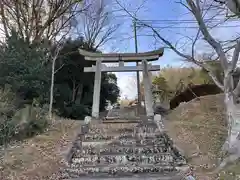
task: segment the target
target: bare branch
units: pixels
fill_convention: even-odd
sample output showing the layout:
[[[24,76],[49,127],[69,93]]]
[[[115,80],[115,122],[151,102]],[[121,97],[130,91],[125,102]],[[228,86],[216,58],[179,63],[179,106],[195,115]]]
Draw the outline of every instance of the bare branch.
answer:
[[[65,64],[62,64],[59,68],[55,70],[54,74],[55,74],[64,67]]]
[[[220,43],[215,40],[210,34],[205,23],[204,22],[201,13],[199,2],[199,0],[196,0],[196,4],[191,0],[186,0],[188,4],[192,10],[193,14],[194,15],[196,19],[200,29],[206,41],[211,45],[218,55],[219,55],[222,66],[225,69],[223,70],[227,70],[228,69],[228,65],[227,58]]]
[[[235,47],[232,59],[231,64],[231,70],[234,70],[236,67],[237,63],[239,59],[240,49],[240,40],[238,40],[236,45],[235,46]]]
[[[7,25],[7,20],[5,16],[4,6],[2,1],[0,1],[0,6],[1,18],[2,22],[1,22],[4,28],[4,31],[6,35],[6,37],[10,37],[9,36]]]
[[[200,29],[199,29],[195,38],[193,42],[192,49],[192,57],[195,57],[195,53],[194,48],[197,41],[200,33]]]
[[[88,5],[88,1],[85,2],[88,7],[88,10],[83,13],[81,18],[82,26],[78,28],[77,27],[78,34],[80,34],[84,36],[85,40],[90,48],[98,49],[99,47],[104,45],[107,42],[112,39],[113,39],[114,33],[119,29],[120,25],[113,22],[112,16],[111,12],[107,9],[107,5],[106,0],[102,0],[104,1],[95,1],[93,4],[92,0]]]
[[[184,60],[188,62],[193,63],[201,67],[206,70],[209,74],[210,76],[216,84],[220,89],[224,90],[224,86],[222,84],[217,78],[212,71],[208,66],[203,63],[205,62],[201,62],[195,59],[194,57],[187,54],[185,54],[181,52],[169,41],[162,36],[160,34],[154,27],[150,25],[145,23],[142,21],[138,19],[133,15],[123,6],[122,5],[118,0],[116,0],[116,1],[121,8],[131,17],[136,19],[136,21],[138,21],[140,25],[150,28],[156,36],[159,39],[163,42],[172,50],[181,57],[185,59]],[[198,32],[196,37],[194,41],[193,46],[194,46],[198,38],[200,32]],[[208,31],[207,32],[209,35]],[[201,29],[200,30],[201,32]],[[225,57],[225,54],[224,55]]]
[[[60,34],[67,29],[72,29],[72,19],[79,15],[84,9],[81,6],[81,1],[69,0],[68,1],[64,0],[57,0],[59,1],[51,0],[23,0],[19,1],[13,0],[1,0],[0,3],[1,12],[0,15],[1,22],[4,26],[5,30],[5,34],[7,37],[11,29],[15,29],[21,36],[31,41],[38,41],[44,38],[47,38],[59,35]]]
[[[238,40],[238,43],[236,45],[233,56],[232,60],[233,62],[232,68],[234,68],[234,63],[235,65],[235,67],[239,59],[240,47],[240,40]],[[240,80],[239,80],[237,85],[234,91],[234,93],[237,97],[238,96],[240,95]]]

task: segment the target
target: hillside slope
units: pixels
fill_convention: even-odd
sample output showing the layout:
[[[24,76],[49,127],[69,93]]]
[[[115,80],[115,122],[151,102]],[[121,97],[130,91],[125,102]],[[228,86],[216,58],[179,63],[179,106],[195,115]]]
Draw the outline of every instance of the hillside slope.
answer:
[[[166,130],[170,136],[174,141],[179,148],[183,151],[188,160],[188,162],[193,168],[198,180],[206,180],[211,179],[215,180],[216,176],[211,173],[216,167],[216,165],[221,157],[221,148],[225,139],[227,135],[227,126],[225,110],[223,102],[224,98],[222,94],[217,95],[213,95],[205,96],[193,100],[187,103],[182,104],[171,112],[166,118],[165,123],[164,121]],[[221,173],[221,179],[231,180],[231,178],[236,178],[237,174],[240,174],[240,169],[236,170],[236,166],[232,166],[225,170],[226,171]]]
[[[80,130],[80,127],[83,121],[63,120],[58,120],[53,126],[49,127],[48,131],[42,134],[26,140],[22,142],[15,143],[4,149],[2,147],[0,150],[0,180],[8,180],[12,179],[19,180],[45,180],[50,179],[53,173],[57,173],[64,165],[63,160],[68,151],[71,146],[73,141]]]

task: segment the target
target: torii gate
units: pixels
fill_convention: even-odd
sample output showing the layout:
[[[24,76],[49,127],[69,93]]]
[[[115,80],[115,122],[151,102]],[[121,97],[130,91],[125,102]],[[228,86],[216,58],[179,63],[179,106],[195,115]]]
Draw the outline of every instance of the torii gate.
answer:
[[[86,51],[82,49],[79,49],[79,53],[84,56],[85,56],[85,60],[96,61],[96,66],[88,67],[84,67],[84,72],[95,72],[94,89],[93,99],[92,112],[92,117],[98,119],[99,117],[100,90],[101,86],[101,72],[130,72],[143,71],[143,81],[144,89],[145,103],[146,113],[148,117],[154,116],[153,105],[153,99],[151,87],[152,84],[149,75],[149,71],[160,71],[160,65],[155,65],[153,66],[148,64],[149,61],[154,61],[159,59],[163,55],[164,49],[160,47],[160,49],[143,53],[110,53],[106,54],[100,53],[94,53]],[[142,65],[136,66],[124,66],[124,62],[142,62]],[[114,67],[108,67],[101,63],[115,63],[118,62],[120,66]]]

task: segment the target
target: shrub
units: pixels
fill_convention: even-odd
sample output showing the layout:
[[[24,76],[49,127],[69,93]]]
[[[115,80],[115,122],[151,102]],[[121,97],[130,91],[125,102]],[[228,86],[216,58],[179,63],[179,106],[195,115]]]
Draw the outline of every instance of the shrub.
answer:
[[[85,116],[90,115],[91,109],[90,107],[85,105],[79,104],[73,104],[75,103],[67,105],[64,108],[64,110],[62,114],[61,114],[62,116],[74,119],[84,119]]]
[[[32,105],[25,105],[25,107],[19,110],[16,109],[16,106],[14,106],[14,103],[16,99],[15,95],[11,92],[10,88],[3,88],[5,89],[0,89],[0,114],[1,112],[0,121],[0,145],[4,145],[8,144],[11,140],[21,140],[25,138],[27,138],[39,133],[43,132],[44,130],[48,125],[48,120],[46,114],[46,110],[39,107],[35,107]]]
[[[48,125],[48,120],[45,111],[38,107],[34,107],[31,105],[26,105],[26,107],[18,111],[12,119],[12,120],[17,122],[16,124],[18,127],[18,133],[17,131],[18,136],[16,136],[20,138],[19,140],[30,137],[39,133],[42,133]]]

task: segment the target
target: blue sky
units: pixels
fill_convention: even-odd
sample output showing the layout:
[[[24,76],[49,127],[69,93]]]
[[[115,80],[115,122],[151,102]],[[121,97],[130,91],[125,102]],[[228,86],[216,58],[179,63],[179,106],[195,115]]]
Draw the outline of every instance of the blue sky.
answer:
[[[147,0],[143,7],[139,10],[137,14],[137,18],[143,20],[167,20],[194,19],[188,12],[182,5],[178,4],[171,0]],[[132,19],[123,12],[117,14],[117,21],[122,24],[114,41],[112,41],[104,46],[103,52],[135,52],[133,34]],[[118,78],[118,84],[121,90],[121,97],[128,96],[128,98],[134,98],[137,92],[136,85],[136,73],[125,73],[116,73]],[[150,51],[158,48],[164,46],[160,41],[156,42],[155,38],[146,35],[150,35],[153,33],[148,29],[144,29],[142,28],[137,30],[138,38],[138,51],[143,52]],[[180,44],[185,42],[186,39],[182,38],[185,34],[192,36],[196,34],[196,29],[177,29],[168,28],[160,31],[160,32],[165,38],[174,43],[180,39],[184,39]],[[164,55],[152,64],[159,65],[163,67],[168,65],[173,66],[182,66],[186,65],[172,50],[165,49]],[[214,30],[213,34],[217,37],[229,37],[236,32],[240,32],[239,27],[236,29],[220,29]],[[120,0],[121,4],[126,7],[130,11],[135,11],[137,7],[141,4],[141,0]],[[202,52],[206,51],[205,45],[201,42],[198,46]],[[165,24],[163,22],[154,26],[167,26],[170,24]],[[190,24],[189,26],[195,26],[191,24]],[[185,23],[183,26],[187,26]],[[128,65],[134,65],[129,63]],[[188,49],[186,45],[186,50]]]
[[[156,19],[177,19],[181,12],[181,8],[175,3],[171,3],[170,0],[161,0],[156,1],[152,0],[149,0],[144,6],[137,14],[138,19],[151,19],[149,20]],[[118,77],[118,84],[121,90],[121,96],[124,97],[125,95],[129,98],[134,98],[137,92],[136,85],[136,73],[116,73]],[[160,47],[154,46],[154,39],[151,37],[142,36],[146,34],[143,29],[137,29],[138,39],[138,51],[143,52],[150,51]],[[168,65],[178,65],[182,63],[178,61],[179,57],[175,54],[168,50],[165,50],[164,56],[157,61],[153,62],[153,64],[159,65],[162,67]],[[117,51],[122,52],[135,52],[135,43],[133,38],[122,41],[121,43],[117,42],[118,46],[117,47]],[[121,30],[122,34],[127,34],[123,37],[129,37],[133,36],[133,31],[132,22],[131,18],[127,17],[120,17],[124,21],[124,25],[122,25]],[[132,5],[138,7],[142,3],[140,2]],[[129,4],[124,1],[124,5]],[[129,9],[127,10],[131,10],[131,6]],[[132,65],[130,62],[128,65]]]

